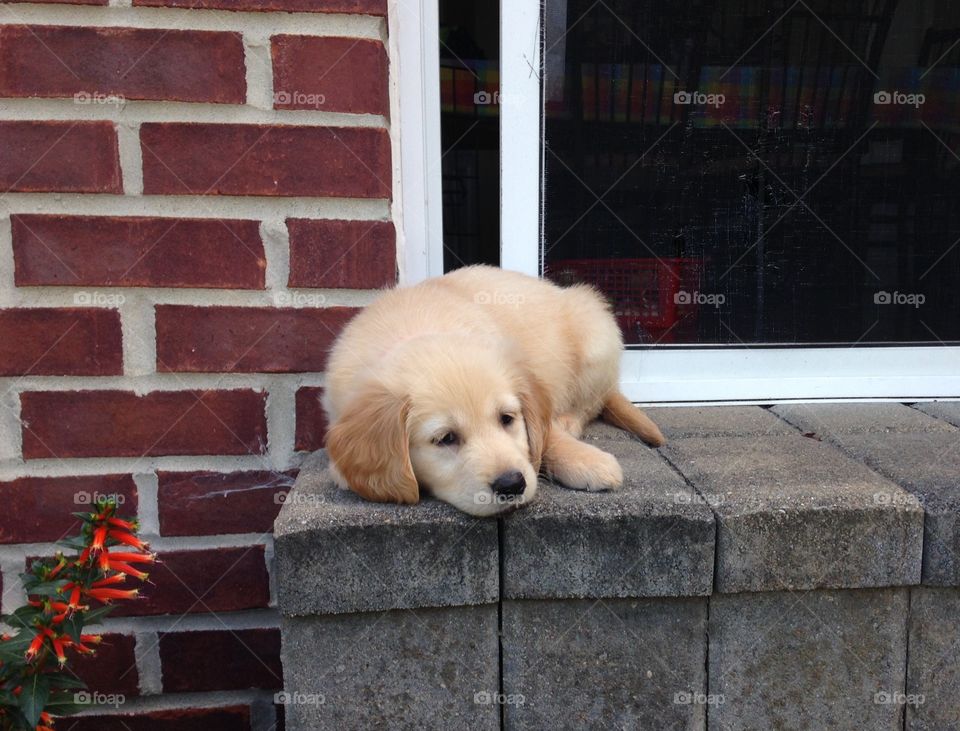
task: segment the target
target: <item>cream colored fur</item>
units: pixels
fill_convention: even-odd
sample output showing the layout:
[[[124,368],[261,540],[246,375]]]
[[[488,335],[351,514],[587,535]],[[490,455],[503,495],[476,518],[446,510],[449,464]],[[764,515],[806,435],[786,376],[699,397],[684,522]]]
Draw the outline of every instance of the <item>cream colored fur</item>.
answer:
[[[371,500],[417,503],[421,488],[473,515],[492,515],[534,499],[540,470],[572,489],[613,490],[623,483],[621,468],[613,456],[577,439],[586,424],[599,416],[657,446],[665,441],[655,424],[618,392],[621,334],[605,302],[591,287],[579,286],[564,289],[535,278],[486,266],[474,266],[410,287],[388,291],[352,320],[337,340],[328,363],[324,400],[330,426],[326,442],[337,481]],[[522,495],[495,494],[490,486],[499,476],[519,471],[526,486]]]

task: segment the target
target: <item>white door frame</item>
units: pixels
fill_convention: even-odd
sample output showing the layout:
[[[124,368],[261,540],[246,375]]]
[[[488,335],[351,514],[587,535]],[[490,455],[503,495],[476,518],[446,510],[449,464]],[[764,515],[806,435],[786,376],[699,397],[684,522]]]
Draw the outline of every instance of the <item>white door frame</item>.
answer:
[[[394,153],[393,172],[393,218],[396,224],[399,284],[409,285],[443,273],[443,256],[441,140],[438,0],[391,0],[388,10],[391,99],[391,140]]]
[[[854,347],[699,347],[653,346],[626,350],[621,368],[622,389],[629,398],[640,403],[696,403],[719,402],[760,403],[821,400],[826,401],[863,400],[908,401],[960,399],[960,347],[943,346],[915,347],[884,346]],[[501,0],[501,266],[540,277],[543,240],[541,180],[543,146],[541,128],[541,0]]]

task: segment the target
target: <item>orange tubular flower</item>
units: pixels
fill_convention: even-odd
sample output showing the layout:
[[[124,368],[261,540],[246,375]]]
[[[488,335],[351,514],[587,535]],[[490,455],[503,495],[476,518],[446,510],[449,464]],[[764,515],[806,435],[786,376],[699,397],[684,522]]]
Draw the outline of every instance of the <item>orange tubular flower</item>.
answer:
[[[109,525],[113,527],[120,528],[127,531],[133,532],[138,529],[138,525],[134,522],[122,520],[111,516],[108,520]]]
[[[139,593],[139,589],[132,589],[126,590],[107,588],[92,588],[86,593],[92,598],[104,602],[109,602],[113,600],[119,600],[134,599],[138,597]]]
[[[111,563],[111,569],[120,573],[134,577],[142,581],[148,579],[148,574],[126,564],[118,562]]]
[[[128,545],[143,551],[146,551],[148,548],[147,544],[143,542],[135,536],[124,531],[116,530],[110,530],[108,535],[122,544]]]
[[[61,667],[65,665],[67,661],[66,655],[65,654],[63,641],[54,635],[51,640],[56,656]]]
[[[44,639],[44,633],[39,633],[34,637],[25,654],[26,661],[31,662],[36,657],[42,647]]]
[[[49,571],[48,578],[52,580],[55,578],[66,565],[67,563],[65,559],[62,555],[58,555],[58,564]]]
[[[123,574],[115,574],[99,580],[92,584],[92,588],[100,588],[108,586],[112,586],[123,583],[126,578]]]
[[[157,556],[153,553],[130,553],[112,552],[110,555],[110,561],[113,562],[115,561],[129,564],[134,563],[155,563]]]
[[[69,600],[68,605],[71,611],[75,611],[78,607],[81,596],[81,587],[78,585],[74,585],[72,588]]]
[[[105,541],[108,534],[108,526],[102,525],[94,529],[93,540],[90,546],[92,552],[97,553],[103,550]]]
[[[110,555],[108,550],[105,547],[100,553],[98,559],[98,568],[105,572],[109,570],[110,562]]]

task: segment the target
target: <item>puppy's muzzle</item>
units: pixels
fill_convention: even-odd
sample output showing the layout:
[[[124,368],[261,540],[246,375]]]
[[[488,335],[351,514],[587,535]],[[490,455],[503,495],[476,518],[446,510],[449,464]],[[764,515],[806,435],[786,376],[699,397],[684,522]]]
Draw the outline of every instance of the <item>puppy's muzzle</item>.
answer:
[[[526,482],[524,477],[521,472],[515,470],[501,474],[492,482],[490,486],[494,494],[514,496],[523,494],[526,488]]]

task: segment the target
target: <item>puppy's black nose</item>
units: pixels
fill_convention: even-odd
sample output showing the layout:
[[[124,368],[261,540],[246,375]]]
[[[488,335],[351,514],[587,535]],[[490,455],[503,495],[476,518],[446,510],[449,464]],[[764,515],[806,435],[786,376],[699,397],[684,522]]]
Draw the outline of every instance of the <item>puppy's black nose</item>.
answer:
[[[521,472],[514,470],[499,475],[491,484],[491,488],[495,494],[506,495],[519,495],[523,493],[526,486],[525,480]]]

